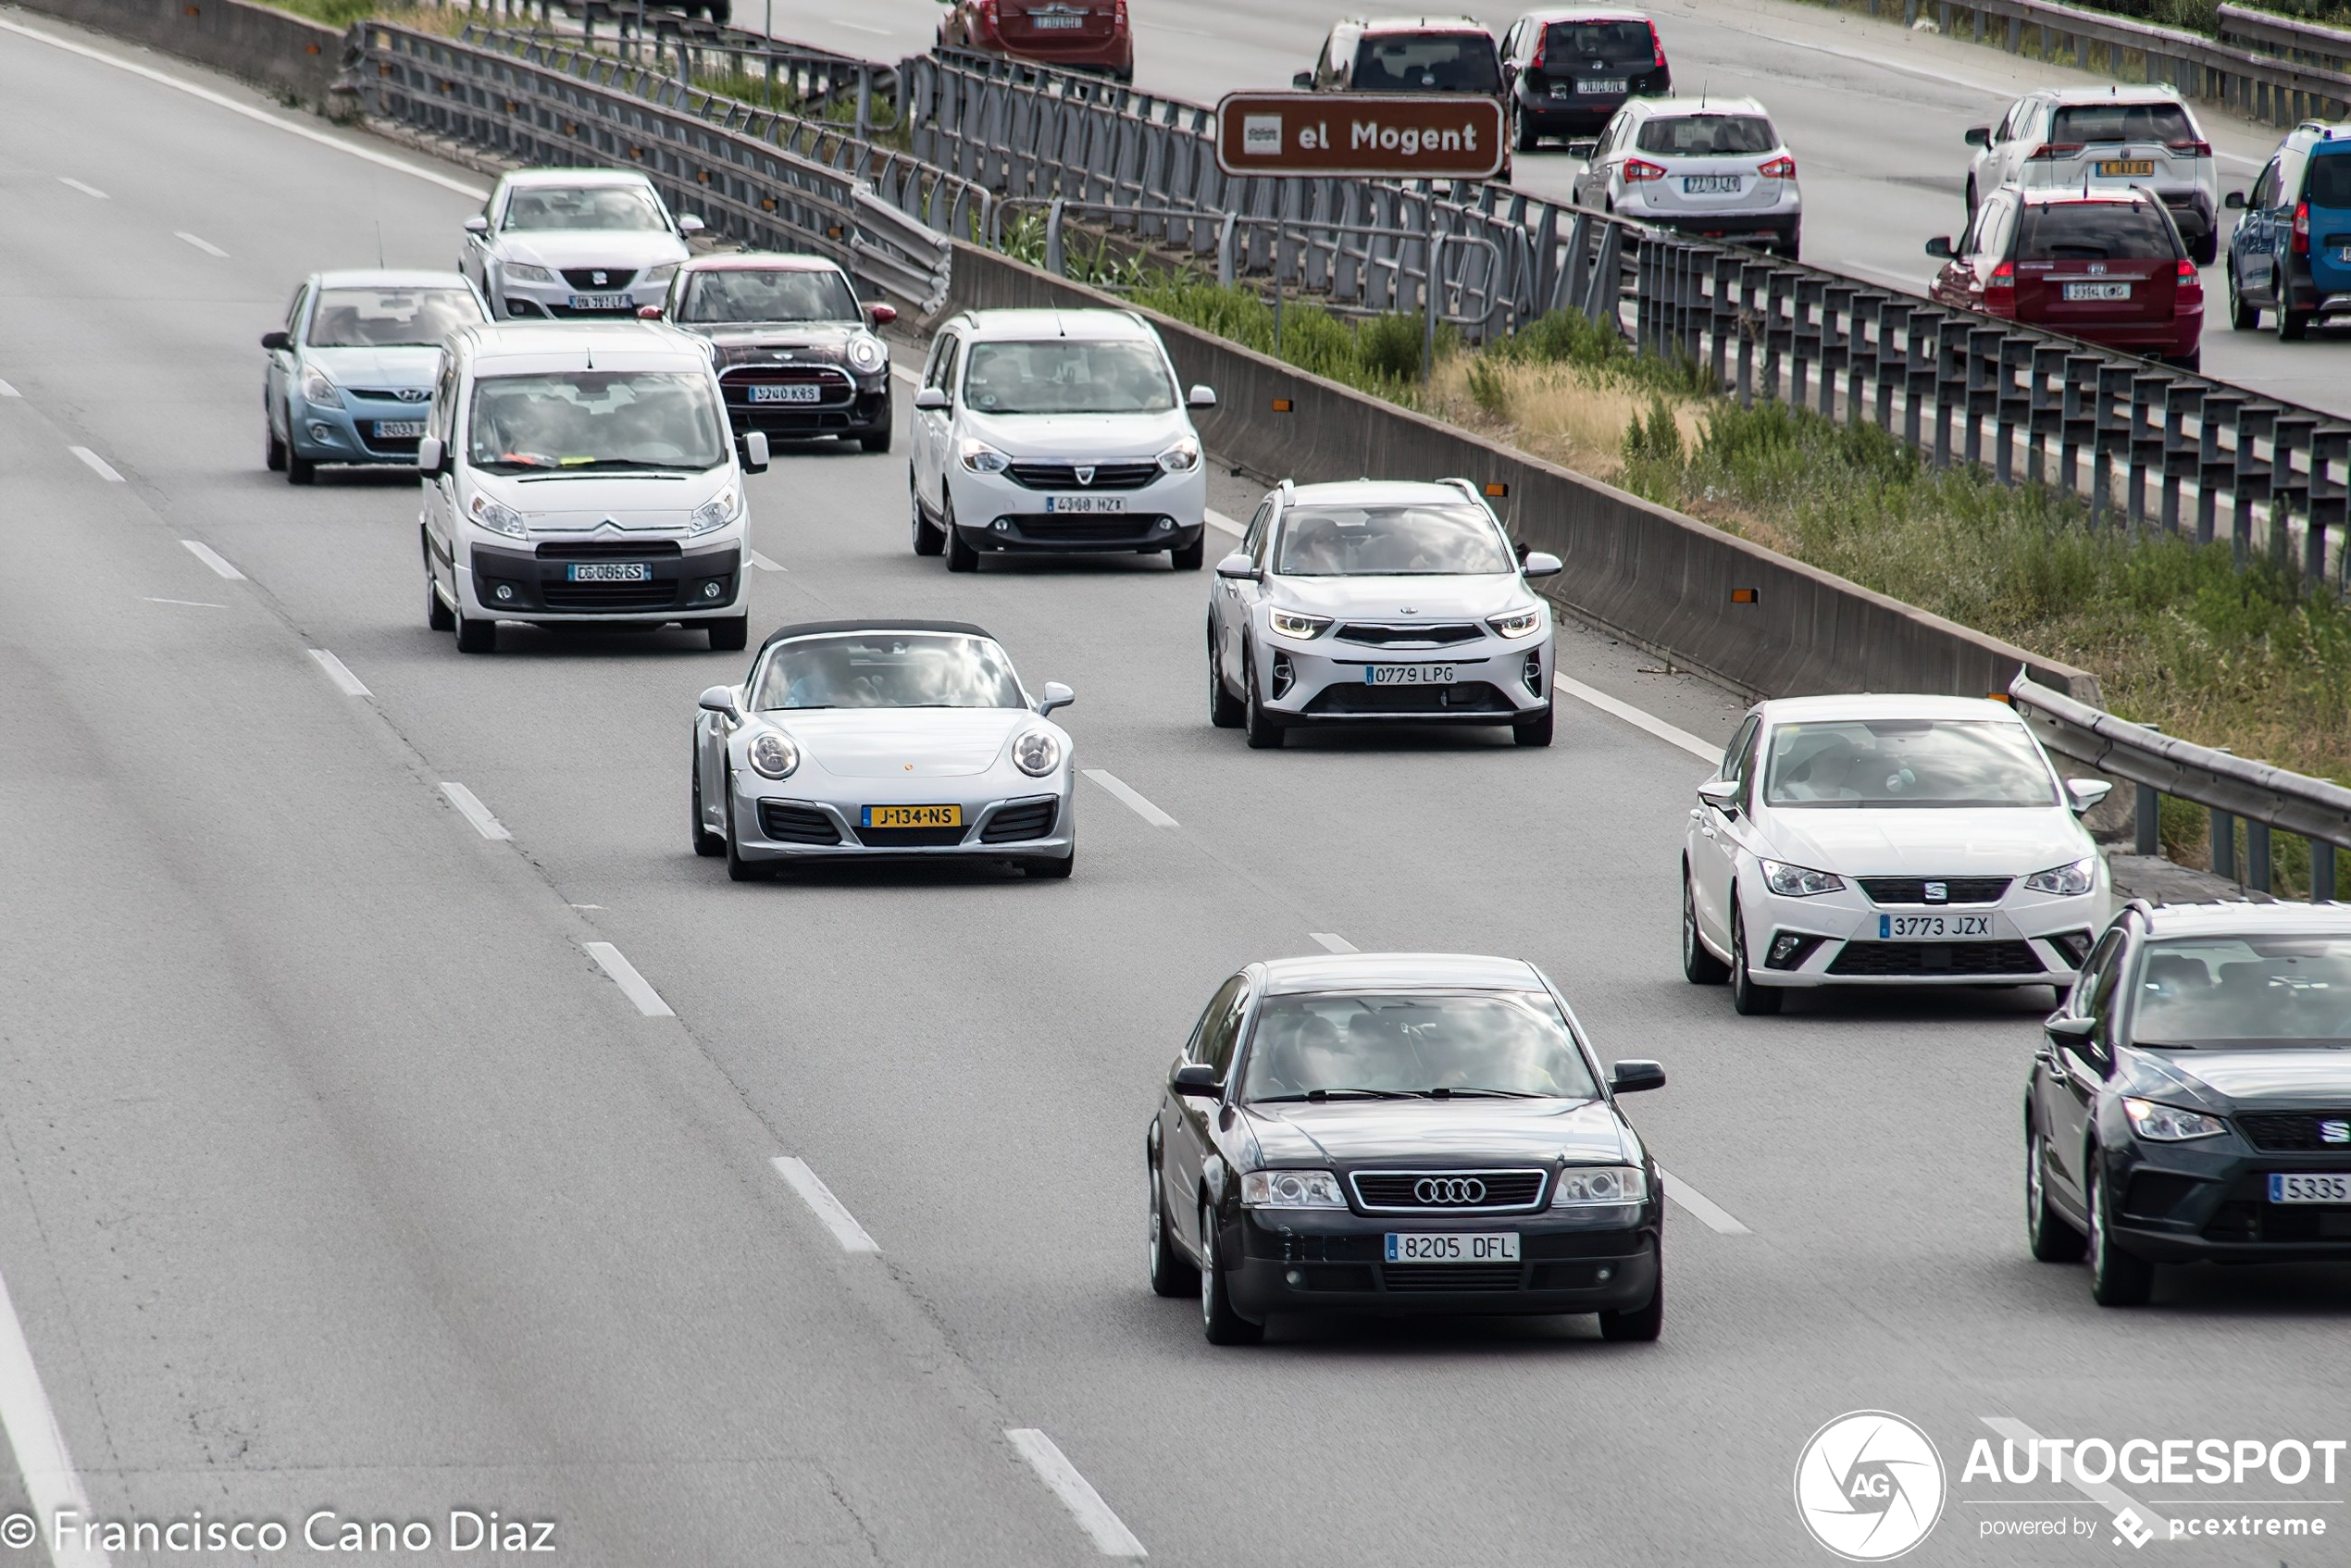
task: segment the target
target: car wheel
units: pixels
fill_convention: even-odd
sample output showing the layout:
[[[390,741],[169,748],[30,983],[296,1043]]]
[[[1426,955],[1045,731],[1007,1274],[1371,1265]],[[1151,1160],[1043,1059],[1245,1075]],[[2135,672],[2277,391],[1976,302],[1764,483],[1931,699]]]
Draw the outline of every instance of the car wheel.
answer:
[[[724,852],[729,880],[740,883],[770,880],[773,869],[767,863],[745,860],[740,853],[735,828],[735,811],[732,790],[727,790],[726,803],[723,814],[727,826],[724,840]]]
[[[1209,634],[1209,646],[1207,666],[1210,717],[1213,726],[1221,728],[1240,728],[1245,718],[1245,704],[1230,692],[1223,679],[1216,654],[1213,626]]]
[[[453,611],[453,628],[458,651],[465,653],[489,653],[497,651],[497,627],[494,619],[476,619],[466,616],[460,606]]]
[[[1783,258],[1793,262],[1800,259],[1801,244],[1801,228],[1800,221],[1792,227],[1785,243],[1777,247],[1777,254]]]
[[[2251,305],[2242,299],[2235,268],[2233,263],[2226,270],[2227,301],[2230,324],[2233,330],[2240,331],[2250,331],[2258,330],[2259,323],[2259,307]]]
[[[748,645],[749,617],[747,613],[740,616],[712,620],[706,623],[710,649],[714,651],[740,651]]]
[[[2107,1182],[2100,1165],[2102,1156],[2094,1147],[2088,1153],[2090,1175],[2087,1204],[2089,1226],[2087,1241],[2093,1298],[2101,1306],[2133,1306],[2145,1304],[2151,1297],[2154,1265],[2125,1251],[2115,1244],[2108,1226]]]
[[[1075,863],[1075,850],[1068,855],[1058,858],[1037,858],[1022,862],[1022,871],[1030,879],[1066,879],[1073,875]]]
[[[2170,357],[2166,362],[2176,367],[2191,373],[2200,372],[2200,362],[2201,358],[2200,346],[2184,355]]]
[[[1686,979],[1691,984],[1707,986],[1721,985],[1729,977],[1730,967],[1706,948],[1700,940],[1694,889],[1686,863],[1683,869],[1682,911],[1682,958]]]
[[[2200,267],[2212,265],[2218,258],[2219,236],[2217,229],[2190,243],[2189,248],[2193,260]]]
[[[1979,201],[1976,181],[1972,174],[1967,180],[1965,190],[1965,205],[1967,220],[1972,225],[1976,214]]]
[[[917,556],[933,557],[941,554],[946,544],[945,533],[930,524],[923,511],[915,486],[914,471],[910,463],[909,471],[909,493],[913,550]]]
[[[437,632],[454,631],[455,623],[454,613],[441,596],[429,567],[427,573],[427,622],[429,629]]]
[[[1205,533],[1189,544],[1172,548],[1168,553],[1172,568],[1177,571],[1196,571],[1201,569],[1204,562]]]
[[[1220,1345],[1246,1345],[1262,1341],[1263,1325],[1241,1317],[1232,1305],[1228,1290],[1217,1263],[1216,1230],[1212,1208],[1204,1202],[1200,1211],[1200,1296],[1203,1331],[1210,1343]]]
[[[284,470],[289,483],[297,486],[310,486],[316,481],[317,465],[314,461],[305,458],[289,443],[287,448]]]
[[[2050,1205],[2046,1187],[2046,1146],[2039,1129],[2028,1112],[2025,1183],[2028,1238],[2031,1253],[2038,1261],[2055,1263],[2078,1262],[2085,1248],[2085,1237]]]
[[[1173,1299],[1192,1295],[1200,1288],[1199,1273],[1174,1244],[1171,1226],[1165,1213],[1163,1182],[1156,1143],[1147,1141],[1147,1245],[1148,1276],[1154,1295]]]
[[[701,748],[698,736],[694,747],[691,772],[692,801],[690,819],[694,852],[698,857],[715,858],[725,853],[727,846],[725,835],[706,829],[703,822],[703,788],[701,777]]]
[[[2301,341],[2305,339],[2310,317],[2309,313],[2294,311],[2286,306],[2283,296],[2276,309],[2277,321],[2276,330],[2280,341]]]
[[[952,493],[944,495],[942,530],[945,535],[945,550],[947,568],[952,572],[966,573],[978,571],[979,554],[963,537],[956,527]]]
[[[1267,714],[1263,705],[1252,660],[1245,654],[1244,668],[1244,723],[1248,746],[1252,749],[1280,749],[1285,743],[1286,730]]]
[[[1512,740],[1518,746],[1542,748],[1550,746],[1554,738],[1556,704],[1546,707],[1539,718],[1516,723],[1511,726]]]
[[[1661,1251],[1658,1279],[1649,1300],[1640,1308],[1601,1312],[1598,1315],[1602,1339],[1620,1342],[1653,1342],[1661,1337],[1662,1321],[1662,1275]]]
[[[287,467],[288,448],[269,425],[265,415],[265,432],[266,436],[265,463],[268,472],[283,472]]]
[[[1735,900],[1730,910],[1732,953],[1730,970],[1735,1013],[1749,1016],[1776,1014],[1782,1011],[1784,994],[1781,989],[1756,985],[1753,981],[1742,913]]]
[[[1513,106],[1511,111],[1511,144],[1516,152],[1531,152],[1536,149],[1538,134],[1531,129],[1523,108]]]

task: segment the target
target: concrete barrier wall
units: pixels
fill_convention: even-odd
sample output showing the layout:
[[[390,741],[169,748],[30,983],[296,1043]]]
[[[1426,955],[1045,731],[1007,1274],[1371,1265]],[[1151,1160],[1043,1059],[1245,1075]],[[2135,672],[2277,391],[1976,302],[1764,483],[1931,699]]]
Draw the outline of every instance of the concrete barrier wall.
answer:
[[[1509,498],[1495,503],[1523,543],[1560,555],[1567,568],[1544,591],[1574,614],[1748,695],[1782,696],[1872,690],[1982,695],[2004,691],[2019,669],[2088,703],[2101,702],[2096,678],[1893,600],[1613,488],[1326,380],[1155,313],[1150,313],[1186,382],[1205,381],[1218,392],[1219,407],[1196,421],[1212,452],[1262,477],[1310,482],[1363,477],[1429,479],[1453,476],[1509,485]],[[957,244],[952,307],[1125,305],[1125,302],[977,247]],[[1735,602],[1736,590],[1753,590],[1752,602]]]
[[[327,109],[329,90],[339,70],[344,37],[342,29],[244,0],[13,0],[27,10],[43,13],[142,44],[222,70],[321,113]]]

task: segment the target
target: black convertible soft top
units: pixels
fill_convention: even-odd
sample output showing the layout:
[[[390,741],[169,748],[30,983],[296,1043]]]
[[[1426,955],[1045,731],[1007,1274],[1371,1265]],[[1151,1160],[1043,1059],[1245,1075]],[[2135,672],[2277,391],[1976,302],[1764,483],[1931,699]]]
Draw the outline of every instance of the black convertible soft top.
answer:
[[[763,641],[763,649],[782,641],[815,635],[895,631],[905,631],[990,636],[979,626],[963,622],[875,617],[865,619],[803,623],[781,627]]]

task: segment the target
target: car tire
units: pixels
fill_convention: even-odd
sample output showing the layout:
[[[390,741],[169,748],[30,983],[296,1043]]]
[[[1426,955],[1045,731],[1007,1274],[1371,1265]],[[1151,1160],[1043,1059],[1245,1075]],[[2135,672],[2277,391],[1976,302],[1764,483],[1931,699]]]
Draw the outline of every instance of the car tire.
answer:
[[[480,654],[494,653],[497,647],[497,625],[494,619],[476,619],[466,616],[461,607],[453,611],[453,627],[458,651],[465,653]]]
[[[1041,857],[1022,862],[1022,871],[1029,879],[1067,879],[1074,874],[1075,850],[1069,855],[1058,858]]]
[[[315,483],[317,465],[314,461],[305,458],[289,442],[284,468],[289,484],[296,486],[309,486]]]
[[[774,867],[765,863],[745,860],[738,849],[732,790],[728,788],[724,814],[728,829],[724,836],[724,852],[728,877],[731,881],[741,883],[772,880]]]
[[[1234,1308],[1221,1270],[1217,1266],[1216,1230],[1212,1208],[1203,1201],[1200,1211],[1200,1265],[1199,1296],[1204,1334],[1209,1342],[1222,1346],[1257,1344],[1263,1337],[1263,1325],[1242,1317]]]
[[[2050,1204],[2046,1188],[2046,1147],[2035,1120],[2028,1111],[2026,1144],[2026,1214],[2030,1252],[2035,1260],[2050,1263],[2080,1262],[2086,1245],[2085,1236]]]
[[[2305,340],[2310,318],[2309,313],[2294,311],[2288,308],[2282,298],[2275,313],[2277,317],[2276,330],[2279,340],[2288,342],[2296,342]]]
[[[1520,747],[1547,748],[1552,744],[1555,731],[1556,704],[1546,707],[1539,718],[1514,723],[1510,728],[1513,742]]]
[[[1147,1274],[1153,1293],[1161,1298],[1180,1299],[1196,1295],[1200,1288],[1199,1272],[1174,1243],[1172,1226],[1165,1213],[1163,1179],[1156,1139],[1147,1139]]]
[[[1966,181],[1964,201],[1967,223],[1972,225],[1975,218],[1979,203],[1978,190],[1974,178],[1972,174]]]
[[[1722,985],[1730,976],[1730,967],[1706,948],[1699,937],[1694,887],[1686,862],[1683,866],[1682,914],[1682,960],[1686,979],[1693,985],[1710,986]]]
[[[2200,345],[2185,355],[2169,357],[2165,362],[2177,368],[2192,373],[2199,373],[2201,358]]]
[[[740,616],[712,620],[706,623],[710,649],[714,651],[740,651],[747,647],[749,631],[749,616],[747,613]]]
[[[929,522],[923,510],[916,489],[913,467],[909,466],[909,495],[913,550],[917,556],[936,557],[944,551],[946,541],[944,533]]]
[[[1788,237],[1785,243],[1777,247],[1777,253],[1782,258],[1794,262],[1800,260],[1801,243],[1801,228],[1800,221],[1791,229]]]
[[[1649,1301],[1640,1308],[1599,1312],[1598,1315],[1600,1333],[1604,1340],[1618,1342],[1653,1342],[1661,1337],[1662,1322],[1662,1273],[1661,1250],[1658,1278]]]
[[[690,818],[693,849],[696,855],[704,858],[717,858],[726,852],[727,843],[725,835],[706,829],[703,824],[702,812],[701,747],[698,736],[694,746],[691,771],[691,809]]]
[[[1735,899],[1729,910],[1733,957],[1729,967],[1734,1010],[1742,1016],[1773,1015],[1781,1013],[1785,998],[1780,988],[1759,986],[1753,980],[1745,934],[1743,915]]]
[[[952,572],[964,573],[977,572],[979,566],[979,554],[963,537],[956,527],[952,494],[944,496],[942,530],[945,535],[945,551],[947,569]]]
[[[1511,145],[1516,152],[1534,152],[1536,148],[1539,133],[1530,129],[1528,119],[1523,109],[1514,104],[1510,112]]]
[[[2235,268],[2233,263],[2226,270],[2226,287],[2229,319],[2232,330],[2239,331],[2256,331],[2259,325],[2259,308],[2245,302],[2240,292]]]
[[[2189,243],[2189,251],[2192,258],[2199,268],[2212,265],[2218,259],[2219,248],[2219,232],[2215,229]]]
[[[1205,538],[1204,534],[1188,545],[1173,547],[1168,552],[1171,566],[1175,571],[1196,571],[1201,569],[1204,563]]]
[[[265,432],[266,436],[265,463],[267,470],[270,472],[284,472],[287,466],[288,449],[286,444],[268,425],[265,415]]]
[[[2094,1147],[2088,1151],[2087,1161],[2090,1172],[2087,1205],[2090,1227],[2087,1242],[2093,1300],[2102,1306],[2115,1307],[2143,1305],[2151,1298],[2154,1265],[2114,1246],[2107,1217],[2108,1203],[2106,1177],[2100,1167],[2101,1153]]]
[[[1247,743],[1250,749],[1280,749],[1286,741],[1286,729],[1269,716],[1263,705],[1251,659],[1245,654],[1244,666],[1244,723]]]
[[[448,605],[442,598],[429,568],[427,578],[427,624],[429,630],[436,632],[447,632],[454,629],[455,620],[454,614]]]
[[[857,439],[862,451],[866,454],[887,454],[891,450],[893,430],[887,425],[878,431],[862,435]]]
[[[1209,628],[1207,666],[1210,717],[1213,727],[1220,728],[1238,728],[1243,724],[1246,707],[1241,700],[1233,695],[1223,680],[1216,654],[1214,628]]]

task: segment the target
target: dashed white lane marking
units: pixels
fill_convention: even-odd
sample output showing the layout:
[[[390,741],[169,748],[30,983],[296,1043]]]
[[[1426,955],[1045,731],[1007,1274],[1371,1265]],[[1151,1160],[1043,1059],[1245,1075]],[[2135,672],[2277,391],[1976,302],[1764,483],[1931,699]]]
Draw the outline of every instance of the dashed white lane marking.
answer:
[[[1660,1167],[1665,1196],[1715,1232],[1726,1235],[1748,1235],[1751,1231],[1728,1212],[1702,1195],[1686,1183]]]
[[[1309,938],[1333,954],[1348,954],[1361,952],[1356,946],[1337,933],[1322,932],[1309,932]]]
[[[306,651],[335,685],[346,695],[355,697],[371,696],[369,690],[333,653],[324,649],[313,648]]]
[[[787,572],[787,568],[755,550],[749,552],[749,557],[753,565],[759,569],[770,572]]]
[[[1172,828],[1178,827],[1176,820],[1155,805],[1126,783],[1102,769],[1088,768],[1082,770],[1084,775],[1114,796],[1151,825],[1158,828]]]
[[[890,28],[858,22],[834,18],[835,24],[842,27],[887,37],[896,35],[896,30]]]
[[[1709,762],[1719,762],[1723,749],[1620,700],[1562,674],[1554,677],[1555,688]]]
[[[2171,1524],[2109,1483],[2092,1482],[2081,1478],[2071,1462],[2065,1463],[2063,1481],[2118,1518],[2126,1511],[2134,1512],[2146,1526],[2154,1530],[2158,1538],[2171,1539]],[[2040,1435],[2020,1420],[2004,1416],[1980,1416],[1979,1420],[1996,1434],[2022,1445],[2040,1440]]]
[[[1231,534],[1238,538],[1245,532],[1243,526],[1228,516],[1212,508],[1203,508],[1203,519],[1209,526]]]
[[[75,178],[58,175],[58,182],[91,197],[103,200],[109,199],[107,193]]]
[[[0,380],[0,397],[8,398],[19,398],[22,395],[14,386],[5,380]]]
[[[487,199],[487,190],[294,123],[192,82],[96,49],[2,19],[0,29],[140,77],[246,118],[390,169],[419,179],[478,200]]]
[[[5,1427],[37,1525],[44,1526],[63,1512],[86,1519],[92,1512],[4,1281],[0,1278],[0,1425]],[[103,1551],[84,1546],[78,1536],[68,1532],[62,1541],[51,1542],[50,1559],[56,1568],[106,1568],[108,1558]]]
[[[1901,273],[1848,261],[1843,264],[1846,270],[1914,294],[1925,294],[1931,290],[1934,280],[1917,275]]]
[[[140,596],[144,602],[181,606],[224,608],[228,606],[209,602],[199,602],[151,596]]]
[[[441,781],[440,788],[451,803],[468,821],[484,839],[495,840],[510,840],[513,835],[468,788],[459,782]]]
[[[183,546],[218,576],[229,580],[244,580],[244,574],[209,547],[199,541],[181,540]]]
[[[804,1161],[787,1155],[773,1158],[772,1164],[815,1215],[826,1226],[844,1251],[852,1253],[878,1253],[879,1246]]]
[[[673,1010],[613,943],[598,941],[583,943],[584,952],[603,969],[644,1016],[674,1016]]]
[[[175,236],[190,245],[214,257],[227,259],[229,253],[197,235],[185,231],[174,231]]]
[[[1142,1544],[1045,1433],[1035,1428],[1006,1429],[1005,1435],[1043,1482],[1052,1491],[1094,1542],[1101,1556],[1139,1561],[1147,1555]]]
[[[68,447],[68,451],[106,482],[120,483],[125,482],[122,476],[93,450],[85,446],[75,445]]]

